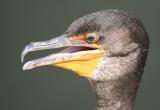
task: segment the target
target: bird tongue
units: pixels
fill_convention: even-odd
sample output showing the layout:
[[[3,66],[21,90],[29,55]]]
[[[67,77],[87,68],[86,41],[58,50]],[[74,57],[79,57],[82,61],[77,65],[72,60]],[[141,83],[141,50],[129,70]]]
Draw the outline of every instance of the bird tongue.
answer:
[[[59,53],[72,53],[76,52],[83,51],[95,50],[95,48],[91,48],[82,46],[73,46],[75,47],[70,47],[66,49],[65,49]]]

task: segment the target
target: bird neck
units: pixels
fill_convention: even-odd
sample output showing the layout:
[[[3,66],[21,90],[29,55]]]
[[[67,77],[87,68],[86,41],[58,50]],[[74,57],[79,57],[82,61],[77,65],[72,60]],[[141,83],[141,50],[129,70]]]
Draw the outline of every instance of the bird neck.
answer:
[[[145,61],[145,56],[141,55],[139,50],[134,53],[125,57],[121,57],[117,58],[115,57],[111,58],[103,57],[98,66],[95,72],[93,75],[92,79],[89,79],[90,82],[96,97],[96,110],[133,110],[134,103],[138,86],[142,75]]]
[[[131,78],[132,79],[127,78],[126,80],[121,79],[108,81],[90,81],[92,85],[94,93],[95,93],[96,99],[96,110],[133,110],[134,102],[136,94],[137,87],[138,85],[137,81]]]

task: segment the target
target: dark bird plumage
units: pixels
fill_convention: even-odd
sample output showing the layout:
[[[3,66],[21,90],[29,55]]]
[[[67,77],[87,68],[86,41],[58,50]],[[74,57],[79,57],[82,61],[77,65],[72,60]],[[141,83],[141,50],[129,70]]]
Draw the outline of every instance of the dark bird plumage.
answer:
[[[100,60],[96,63],[94,71],[93,71],[86,75],[86,73],[80,75],[85,77],[89,80],[91,84],[97,100],[96,110],[133,110],[135,98],[139,84],[144,68],[148,51],[149,43],[148,35],[143,26],[141,22],[137,17],[130,13],[122,11],[116,10],[103,10],[81,17],[73,22],[68,28],[65,33],[66,37],[64,38],[67,39],[62,45],[67,46],[72,46],[72,53],[70,57],[65,54],[64,59],[59,56],[52,56],[32,61],[24,65],[24,69],[29,69],[40,66],[53,64],[53,65],[69,69],[77,73],[84,73],[76,68],[68,66],[71,64],[63,65],[57,65],[54,63],[60,62],[67,61],[71,62],[72,66],[75,59],[69,60],[75,56],[74,53],[78,53],[75,50],[73,53],[73,48],[83,52],[84,51],[88,54],[87,52],[96,51],[95,48],[99,50],[104,50],[105,52],[101,55]],[[63,46],[57,46],[58,39],[51,40],[46,42],[35,44],[37,43],[32,43],[25,48],[22,54],[22,60],[24,55],[30,51],[59,47]],[[91,43],[87,43],[84,40],[88,33],[98,36],[96,42]],[[92,66],[85,63],[83,63],[83,68],[84,64],[86,68]],[[94,46],[100,46],[104,49],[99,48]],[[43,63],[47,60],[50,63]],[[71,48],[66,51],[65,52],[71,51]],[[77,46],[81,46],[81,48],[77,48]],[[68,39],[72,39],[68,42]],[[46,48],[44,45],[47,44]],[[93,54],[91,57],[95,55]],[[84,58],[83,61],[79,61],[84,62]],[[88,62],[91,60],[87,60]]]

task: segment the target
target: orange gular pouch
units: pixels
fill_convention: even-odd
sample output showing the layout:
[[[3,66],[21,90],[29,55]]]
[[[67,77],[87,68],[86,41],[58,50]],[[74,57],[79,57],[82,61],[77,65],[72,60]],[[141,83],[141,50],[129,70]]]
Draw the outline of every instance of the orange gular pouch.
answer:
[[[99,62],[101,57],[103,53],[101,50],[100,52],[96,53],[81,54],[81,53],[73,55],[73,58],[69,59],[68,60],[68,61],[61,62],[53,64],[53,66],[61,67],[72,71],[79,75],[84,77],[88,77],[91,76],[92,73],[96,68],[97,63]]]
[[[54,66],[56,66],[64,68],[72,71],[81,76],[88,77],[89,77],[94,70],[95,70],[96,66],[100,59],[101,58],[96,58],[94,59],[82,61],[75,61],[65,62],[54,64]]]

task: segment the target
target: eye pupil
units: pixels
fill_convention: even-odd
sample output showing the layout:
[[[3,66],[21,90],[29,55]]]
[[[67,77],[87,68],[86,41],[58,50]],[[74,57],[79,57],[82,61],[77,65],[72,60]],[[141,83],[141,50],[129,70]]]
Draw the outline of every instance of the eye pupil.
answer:
[[[91,42],[95,40],[95,37],[91,36],[90,36],[85,39],[89,42]]]

